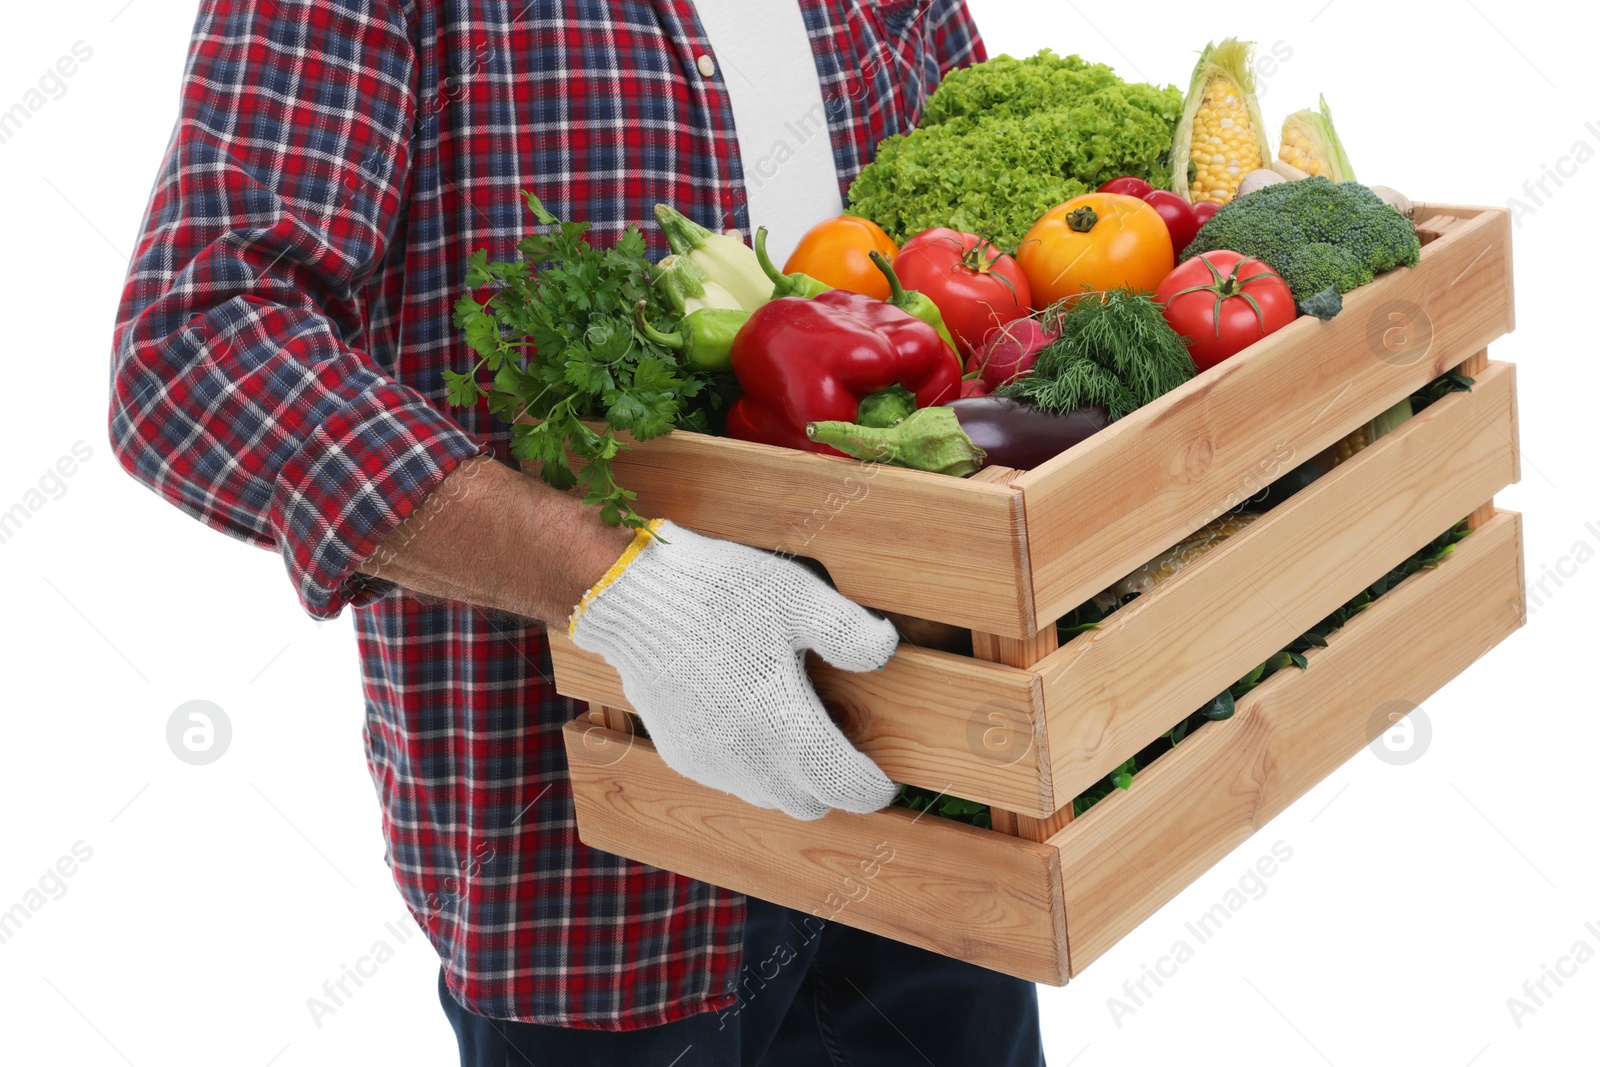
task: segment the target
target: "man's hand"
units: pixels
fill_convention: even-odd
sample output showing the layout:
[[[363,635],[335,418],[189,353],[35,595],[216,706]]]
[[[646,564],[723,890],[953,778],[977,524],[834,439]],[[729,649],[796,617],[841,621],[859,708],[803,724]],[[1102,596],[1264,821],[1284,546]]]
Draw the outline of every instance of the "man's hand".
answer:
[[[899,641],[894,626],[843,597],[803,565],[753,548],[699,535],[668,522],[658,522],[655,539],[642,535],[584,598],[570,625],[575,644],[603,656],[620,674],[625,695],[641,717],[665,763],[689,778],[801,819],[818,819],[833,807],[861,813],[879,810],[893,799],[897,786],[832,723],[804,671],[805,650],[811,648],[836,667],[859,672],[884,667]]]

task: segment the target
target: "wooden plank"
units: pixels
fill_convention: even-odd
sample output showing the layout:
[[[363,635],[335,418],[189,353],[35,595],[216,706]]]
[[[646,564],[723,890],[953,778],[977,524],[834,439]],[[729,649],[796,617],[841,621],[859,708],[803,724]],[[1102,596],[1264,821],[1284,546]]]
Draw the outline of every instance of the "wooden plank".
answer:
[[[897,782],[908,783],[1032,815],[1046,816],[1057,807],[1046,776],[1047,758],[1041,754],[1043,715],[1038,680],[1030,671],[904,644],[883,670],[859,673],[837,670],[812,655],[807,663],[815,687],[850,739]],[[566,696],[609,707],[633,710],[613,669],[599,656],[580,650],[562,635],[552,632],[550,642],[557,690]]]
[[[1052,815],[1039,819],[1024,815],[1015,816],[1015,828],[1012,832],[1026,840],[1039,842],[1046,841],[1072,822],[1074,817],[1072,801],[1069,802]]]
[[[985,467],[971,476],[969,480],[975,482],[985,482],[1003,485],[1008,485],[1020,472],[1011,467],[996,466]]]
[[[1035,630],[1020,495],[1004,484],[945,476],[676,430],[646,443],[634,443],[612,462],[617,481],[636,493],[635,510],[651,517],[663,516],[698,532],[820,561],[843,595],[872,607],[1015,637],[1029,637]]]
[[[1056,849],[895,807],[865,816],[834,811],[816,821],[800,821],[698,785],[668,768],[648,741],[636,738],[621,759],[583,740],[583,723],[569,723],[565,732],[580,838],[590,846],[1033,981],[1062,984],[1067,973],[1061,903],[1061,878]]]
[[[1016,667],[1029,667],[1043,659],[1058,647],[1058,630],[1052,625],[1039,630],[1032,638],[1017,639],[976,631],[972,633],[975,658]]]
[[[975,658],[1016,667],[1030,667],[1043,659],[1058,647],[1058,631],[1053,625],[1040,630],[1033,638],[1020,640],[974,631],[972,637]],[[1031,841],[1044,841],[1073,817],[1070,801],[1063,810],[1042,819],[991,806],[991,825],[995,831],[1023,837]],[[1049,767],[1049,756],[1044,744],[1044,734],[1040,730],[1038,752],[1039,766]]]
[[[1465,360],[1455,368],[1456,372],[1465,376],[1474,378],[1486,370],[1489,364],[1488,349],[1481,349]]]
[[[1097,630],[1084,633],[1036,667],[1043,680],[1047,738],[1057,796],[1074,797],[1404,558],[1515,479],[1512,415],[1515,405],[1514,366],[1497,362],[1479,377],[1474,391],[1447,396],[1235,535],[1166,583],[1116,612]]]
[[[1283,670],[1242,700],[1233,719],[1209,724],[1135,778],[1131,790],[1106,798],[1049,842],[1061,849],[1072,976],[1076,975],[1274,817],[1374,739],[1380,711],[1387,706],[1417,706],[1522,623],[1521,517],[1504,511],[1457,546],[1453,555],[1435,570],[1418,572],[1331,636],[1328,648],[1310,651],[1307,671]]]
[[[1414,229],[1419,239],[1419,243],[1425,246],[1437,239],[1454,226],[1462,222],[1458,216],[1440,214],[1430,217],[1427,221],[1414,223]]]
[[[1327,323],[1306,316],[1014,481],[1023,492],[1038,625],[1057,618],[1231,506],[1512,328],[1508,212],[1487,209],[1455,226],[1425,249],[1418,268],[1396,270],[1346,296],[1343,313]]]

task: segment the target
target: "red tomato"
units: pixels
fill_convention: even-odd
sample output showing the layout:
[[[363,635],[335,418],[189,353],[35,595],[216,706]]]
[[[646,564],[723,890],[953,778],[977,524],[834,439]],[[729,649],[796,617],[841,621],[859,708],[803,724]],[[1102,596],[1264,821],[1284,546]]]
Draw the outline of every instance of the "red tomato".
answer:
[[[1177,266],[1156,290],[1155,299],[1163,305],[1166,322],[1188,341],[1190,353],[1198,370],[1205,371],[1294,320],[1298,313],[1287,283],[1269,266],[1258,259],[1249,259],[1236,252],[1221,250],[1203,253]]]
[[[1026,276],[1014,259],[977,235],[939,227],[922,232],[903,244],[893,266],[905,288],[920,291],[934,301],[964,358],[980,348],[990,329],[1028,314],[1032,296]]]
[[[1153,191],[1153,187],[1148,181],[1135,177],[1118,177],[1104,183],[1097,191],[1123,194],[1143,198]]]
[[[1193,213],[1199,225],[1202,226],[1217,213],[1221,205],[1211,201],[1203,201],[1203,202],[1192,205]]]
[[[1153,190],[1141,198],[1154,208],[1166,224],[1173,247],[1175,261],[1194,238],[1201,223],[1196,219],[1194,207],[1177,194],[1167,190]]]

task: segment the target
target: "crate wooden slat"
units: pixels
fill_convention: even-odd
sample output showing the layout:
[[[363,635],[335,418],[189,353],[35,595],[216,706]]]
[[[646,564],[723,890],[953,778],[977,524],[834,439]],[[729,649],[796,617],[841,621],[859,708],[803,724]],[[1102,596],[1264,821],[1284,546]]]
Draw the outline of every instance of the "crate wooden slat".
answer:
[[[894,808],[865,816],[834,812],[815,822],[796,821],[695,784],[667,769],[648,742],[579,721],[564,730],[581,837],[587,844],[1035,981],[1057,985],[1076,974],[1239,843],[1367,743],[1374,710],[1388,699],[1421,702],[1522,622],[1521,517],[1501,511],[1481,526],[1438,567],[1415,574],[1337,632],[1303,671],[1286,669],[1244,700],[1234,720],[1209,724],[1134,779],[1133,788],[1108,798],[1041,844]]]
[[[1309,651],[1307,671],[1282,671],[1242,699],[1232,720],[1209,724],[1138,776],[1132,789],[1101,802],[1048,842],[1062,850],[1071,972],[1075,976],[1145,919],[1371,741],[1374,713],[1390,701],[1418,705],[1523,623],[1524,594],[1520,515],[1501,511],[1460,544],[1439,568],[1412,576],[1330,637],[1328,648]]]
[[[676,430],[646,443],[634,443],[613,461],[617,481],[638,494],[634,506],[641,514],[664,517],[706,534],[821,561],[839,590],[855,601],[885,610],[997,632],[1017,631],[1032,612],[1021,498],[1011,487]]]
[[[575,720],[564,728],[581,839],[588,845],[986,966],[1058,985],[1066,980],[1061,876],[1055,848],[896,808],[863,817],[835,811],[812,823],[754,807],[691,782],[668,768],[647,740]]]
[[[859,674],[833,669],[812,656],[807,664],[821,698],[842,717],[841,725],[850,740],[873,756],[891,777],[1019,811],[1045,814],[1055,808],[1043,768],[1034,756],[1041,748],[1044,725],[1038,678],[1029,671],[933,650],[903,646],[884,670]],[[580,650],[563,635],[550,634],[551,653],[559,691],[568,696],[633,711],[615,671],[599,656]]]

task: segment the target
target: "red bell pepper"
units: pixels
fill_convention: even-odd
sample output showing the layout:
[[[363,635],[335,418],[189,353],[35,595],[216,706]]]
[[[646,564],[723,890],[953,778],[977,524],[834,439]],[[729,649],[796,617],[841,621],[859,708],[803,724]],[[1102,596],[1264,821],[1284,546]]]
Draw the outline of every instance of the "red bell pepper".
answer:
[[[841,452],[807,438],[807,422],[846,421],[887,427],[917,408],[933,406],[957,398],[963,373],[957,356],[931,325],[890,304],[839,288],[808,299],[788,297],[771,300],[753,312],[732,342],[732,366],[744,393],[728,410],[727,433],[735,438],[842,456]]]

